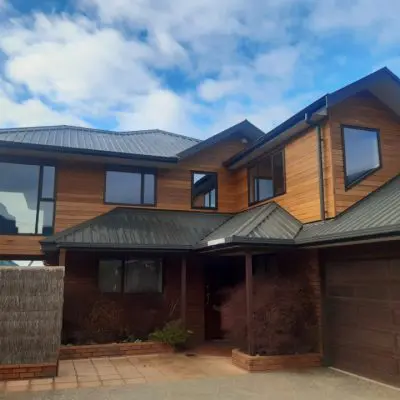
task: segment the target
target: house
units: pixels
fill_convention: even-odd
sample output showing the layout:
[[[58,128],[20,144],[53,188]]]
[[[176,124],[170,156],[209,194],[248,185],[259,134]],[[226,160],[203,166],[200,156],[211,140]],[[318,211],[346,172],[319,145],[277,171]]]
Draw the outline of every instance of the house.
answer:
[[[400,79],[386,67],[319,99],[266,134],[246,120],[203,141],[159,130],[115,132],[67,126],[0,129],[0,255],[3,260],[44,260],[51,265],[66,265],[63,340],[80,342],[99,337],[107,341],[132,333],[137,337],[144,336],[168,317],[179,318],[192,330],[197,342],[223,337],[218,309],[218,293],[222,288],[242,282],[246,283],[247,320],[249,353],[254,352],[251,331],[253,270],[277,265],[289,271],[295,267],[303,273],[312,288],[315,308],[321,332],[319,347],[325,364],[387,382],[400,384]]]

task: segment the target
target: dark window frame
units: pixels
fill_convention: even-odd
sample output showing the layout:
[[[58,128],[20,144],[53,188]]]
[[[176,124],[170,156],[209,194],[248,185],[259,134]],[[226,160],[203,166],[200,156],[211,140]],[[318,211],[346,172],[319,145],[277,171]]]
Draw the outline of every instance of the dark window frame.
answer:
[[[0,230],[0,236],[35,236],[40,237],[47,236],[51,236],[54,232],[56,217],[57,192],[58,176],[58,172],[56,163],[50,162],[52,161],[31,159],[29,158],[25,159],[18,157],[0,156],[0,162],[5,163],[21,165],[32,165],[39,166],[38,192],[36,212],[35,225],[35,233],[2,233]],[[45,235],[42,233],[37,233],[38,228],[39,218],[40,204],[45,203],[53,203],[52,233],[49,235]],[[53,198],[43,197],[42,198],[43,175],[43,170],[45,166],[54,168],[54,179]]]
[[[248,166],[247,171],[247,176],[248,198],[248,206],[252,206],[272,199],[286,194],[286,171],[285,148],[280,148],[266,155],[263,155],[250,165]],[[261,200],[257,200],[251,201],[251,195],[252,197],[250,180],[251,182],[250,170],[256,166],[266,158],[270,157],[272,177],[272,185],[274,191],[274,169],[273,160],[275,155],[280,153],[282,154],[282,158],[283,182],[283,191]],[[253,196],[255,200],[256,196],[255,195],[257,191],[255,182],[254,181],[253,188],[254,186],[254,191]],[[263,179],[262,175],[252,178],[256,181],[258,179]],[[268,177],[264,179],[269,179]],[[258,190],[259,193],[259,187]]]
[[[113,205],[129,206],[146,207],[157,207],[157,182],[158,184],[157,170],[152,168],[132,167],[106,166],[104,170],[104,179],[103,202],[104,204]],[[106,201],[107,181],[107,172],[120,172],[127,173],[140,174],[140,186],[141,184],[140,193],[140,203],[108,202],[110,201]],[[154,176],[154,203],[144,203],[144,174],[150,174]]]
[[[191,173],[190,177],[191,193],[191,209],[198,210],[218,210],[218,173],[213,171],[209,171],[191,170],[190,173]],[[215,180],[216,185],[215,190],[215,207],[202,207],[194,206],[194,196],[193,191],[194,179],[194,175],[197,174],[213,175]]]
[[[380,129],[376,128],[371,128],[362,126],[358,126],[345,124],[341,124],[341,139],[342,149],[343,165],[344,181],[345,191],[349,190],[377,171],[381,169],[383,166],[381,147],[381,139],[380,141],[381,134]],[[377,143],[378,149],[379,163],[378,167],[372,169],[367,172],[353,181],[349,182],[347,174],[346,157],[345,134],[344,132],[346,128],[375,132],[377,135]]]
[[[99,257],[97,260],[97,289],[104,295],[148,295],[159,296],[164,294],[165,283],[164,262],[164,257],[153,257],[137,256],[133,257],[121,256],[116,255],[115,257]],[[159,261],[161,266],[160,271],[160,275],[161,287],[160,291],[154,292],[125,292],[126,261],[134,259],[138,260],[155,260]],[[121,291],[117,292],[102,292],[100,289],[100,262],[103,260],[114,260],[121,261],[122,265],[121,268],[121,275],[120,279]]]

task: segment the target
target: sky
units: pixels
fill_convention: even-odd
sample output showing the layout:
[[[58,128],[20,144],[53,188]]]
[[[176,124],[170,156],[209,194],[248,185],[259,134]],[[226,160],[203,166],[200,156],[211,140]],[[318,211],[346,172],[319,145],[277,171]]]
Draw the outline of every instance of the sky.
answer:
[[[0,0],[0,127],[12,127],[67,124],[122,131],[158,128],[200,138],[206,138],[246,118],[266,132],[325,93],[333,91],[383,66],[387,66],[400,75],[400,0],[107,0]]]

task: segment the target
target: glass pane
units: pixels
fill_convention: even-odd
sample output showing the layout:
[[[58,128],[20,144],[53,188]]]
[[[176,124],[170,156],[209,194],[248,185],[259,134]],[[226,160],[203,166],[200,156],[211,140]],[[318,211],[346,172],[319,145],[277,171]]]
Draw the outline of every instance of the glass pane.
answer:
[[[144,196],[143,200],[144,204],[155,204],[155,175],[153,174],[144,174]]]
[[[54,193],[55,171],[55,167],[49,166],[44,166],[43,169],[42,190],[42,195],[41,193],[42,198],[51,199],[55,198],[54,197]]]
[[[36,165],[27,165],[7,163],[0,163],[0,233],[5,234],[35,234],[35,229],[38,197],[39,175],[40,167]]]
[[[255,202],[256,200],[256,178],[255,180],[256,174],[256,167],[253,167],[248,170],[249,190],[249,203],[251,204]]]
[[[106,171],[106,191],[105,198],[106,202],[124,204],[141,204],[141,173],[136,173],[113,171]]]
[[[273,183],[272,179],[263,179],[259,178],[257,179],[258,187],[258,196],[257,201],[260,201],[273,197]]]
[[[162,271],[161,260],[136,260],[130,260],[125,263],[125,278],[124,291],[128,293],[147,293],[162,292]]]
[[[51,201],[43,201],[40,203],[38,223],[38,228],[37,233],[47,236],[53,234],[53,225],[54,207],[54,203]]]
[[[283,166],[283,152],[279,152],[273,156],[273,176],[274,196],[276,196],[284,193],[285,189],[284,164]]]
[[[201,208],[216,208],[217,205],[216,202],[217,178],[215,173],[194,173],[192,177],[192,207]]]
[[[98,282],[100,291],[106,293],[112,293],[121,292],[122,266],[122,260],[99,260],[99,267]]]
[[[5,266],[12,267],[41,267],[45,266],[44,262],[41,260],[1,260],[0,258],[0,266],[7,267]]]
[[[380,164],[378,142],[378,132],[367,130],[344,127],[345,156],[347,183],[351,183],[366,175],[372,170],[379,167]]]

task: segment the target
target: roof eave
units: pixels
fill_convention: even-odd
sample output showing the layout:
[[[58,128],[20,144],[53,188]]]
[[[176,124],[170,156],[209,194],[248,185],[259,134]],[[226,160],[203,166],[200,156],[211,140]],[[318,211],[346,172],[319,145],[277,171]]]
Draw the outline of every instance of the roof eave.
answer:
[[[35,144],[0,141],[0,148],[8,148],[40,151],[46,153],[62,153],[68,155],[83,155],[97,157],[107,157],[128,160],[141,160],[156,161],[170,163],[178,163],[178,157],[174,156],[173,157],[135,154],[130,154],[96,150],[92,150],[73,148],[69,148],[58,146],[51,146]]]

